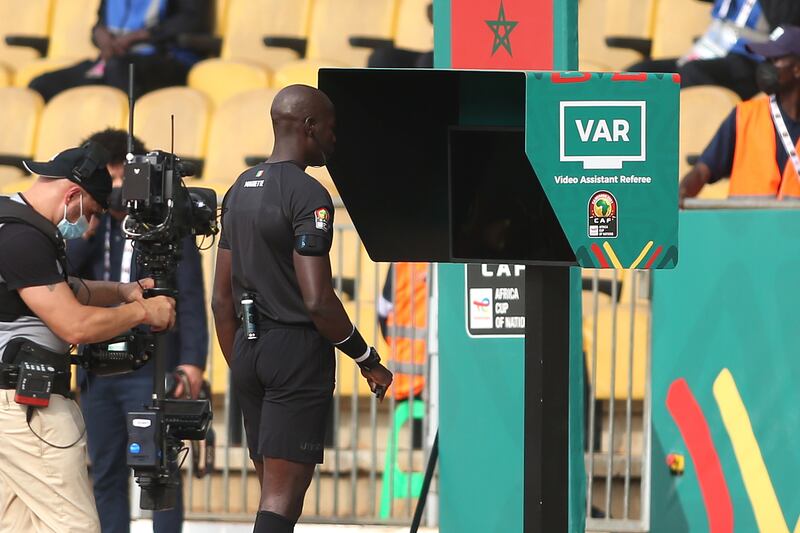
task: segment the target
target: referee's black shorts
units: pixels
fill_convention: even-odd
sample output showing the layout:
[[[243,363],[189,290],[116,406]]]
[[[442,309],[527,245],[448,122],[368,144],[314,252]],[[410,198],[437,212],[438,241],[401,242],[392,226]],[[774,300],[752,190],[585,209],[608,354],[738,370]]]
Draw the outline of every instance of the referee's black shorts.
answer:
[[[304,463],[322,463],[326,425],[335,385],[335,357],[333,345],[312,327],[279,326],[262,328],[258,340],[246,340],[241,328],[237,332],[234,345],[234,358],[231,364],[233,386],[243,413],[247,441],[251,458],[260,462],[263,457],[277,458]]]

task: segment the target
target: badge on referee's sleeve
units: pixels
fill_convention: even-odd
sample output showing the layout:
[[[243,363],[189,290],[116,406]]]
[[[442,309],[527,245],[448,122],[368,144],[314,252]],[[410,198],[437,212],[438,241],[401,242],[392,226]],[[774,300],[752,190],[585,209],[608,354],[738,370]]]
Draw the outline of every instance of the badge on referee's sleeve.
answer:
[[[317,209],[314,211],[315,225],[316,229],[324,231],[328,231],[330,222],[330,211],[326,208],[322,207]]]

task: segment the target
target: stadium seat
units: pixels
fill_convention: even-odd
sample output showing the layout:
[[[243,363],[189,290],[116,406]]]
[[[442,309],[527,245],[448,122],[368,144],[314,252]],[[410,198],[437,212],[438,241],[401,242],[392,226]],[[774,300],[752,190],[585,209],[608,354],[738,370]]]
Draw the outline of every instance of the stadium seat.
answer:
[[[14,76],[13,85],[17,87],[24,88],[28,86],[32,80],[40,75],[57,70],[69,67],[77,63],[79,60],[63,58],[60,59],[56,58],[50,59],[44,58],[26,64],[16,71]]]
[[[690,170],[691,166],[687,161],[687,157],[700,155],[706,147],[722,123],[732,110],[740,101],[738,95],[729,89],[713,86],[700,86],[683,89],[680,94],[681,101],[680,110],[680,127],[679,178]]]
[[[612,354],[616,353],[614,396],[618,401],[627,398],[629,361],[633,361],[632,399],[643,400],[645,391],[646,367],[649,347],[648,340],[651,313],[649,304],[636,302],[634,305],[633,322],[631,318],[631,304],[621,304],[617,306],[615,318],[613,308],[610,303],[599,306],[598,318],[597,339],[593,339],[593,322],[592,315],[584,315],[583,327],[586,353],[586,362],[589,379],[592,375],[592,345],[597,343],[597,362],[596,399],[607,400],[611,398],[611,368],[614,358]],[[613,323],[616,319],[616,337],[612,339]],[[631,327],[633,323],[633,352],[631,355]],[[617,351],[613,352],[612,340]]]
[[[97,20],[97,11],[100,0],[74,0],[64,1],[55,1],[53,12],[51,29],[47,43],[47,53],[45,57],[27,64],[18,71],[14,81],[16,86],[24,87],[36,76],[43,73],[59,69],[86,59],[97,57],[98,53],[96,48],[92,42],[92,28]]]
[[[236,95],[222,103],[214,112],[209,133],[206,160],[203,177],[206,186],[213,187],[220,193],[224,193],[242,171],[249,167],[244,159],[251,156],[268,156],[274,144],[274,137],[269,112],[276,90],[263,88]]]
[[[0,185],[22,178],[26,174],[21,168],[21,160],[32,157],[40,115],[44,105],[43,100],[39,94],[32,90],[19,88],[1,88],[0,93],[0,124],[4,124],[0,132],[0,156],[3,164],[0,168]]]
[[[594,297],[591,290],[586,290],[586,284],[582,293],[583,305],[583,342],[587,372],[591,379],[593,348],[597,346],[597,368],[596,399],[607,400],[611,397],[611,387],[610,383],[613,354],[616,353],[615,381],[615,398],[621,400],[627,398],[629,360],[631,356],[631,327],[633,327],[633,399],[640,400],[644,398],[646,361],[648,354],[648,334],[650,322],[649,288],[643,284],[645,278],[640,274],[630,271],[596,270],[584,270],[584,278],[591,277],[594,272],[598,272],[601,291],[598,295],[597,308],[597,339],[594,338]],[[609,283],[615,276],[618,282],[617,287],[618,299],[616,309],[610,294]],[[639,276],[635,296],[632,281],[634,274]],[[612,338],[613,324],[616,319],[616,336]]]
[[[664,58],[681,57],[691,49],[695,41],[705,32],[711,21],[711,12],[712,4],[698,0],[660,0],[657,6],[653,36],[651,56],[656,59]]]
[[[641,59],[642,55],[629,49],[609,47],[606,41],[606,36],[646,39],[651,38],[652,14],[653,0],[579,0],[579,59],[609,66],[606,70],[621,71]]]
[[[217,36],[224,37],[227,23],[230,1],[228,0],[215,0],[215,33]]]
[[[26,64],[37,59],[41,56],[32,48],[16,46],[9,46],[4,39],[10,35],[24,35],[39,38],[47,38],[52,0],[0,0],[0,60],[14,71]]]
[[[11,81],[11,75],[8,67],[4,65],[0,64],[0,88],[9,86]]]
[[[657,0],[606,0],[606,17],[605,21],[606,41],[611,47],[629,48],[629,43],[625,43],[626,40],[639,41],[649,41],[653,35],[655,11]]]
[[[307,82],[312,76],[308,73],[325,66],[365,66],[370,50],[351,46],[349,40],[351,36],[355,36],[382,39],[392,39],[394,28],[396,0],[372,0],[365,2],[358,0],[316,0],[312,11],[310,30],[305,50],[304,59],[288,63],[275,72],[274,86],[281,87],[292,83]]]
[[[125,128],[127,124],[127,97],[121,90],[104,86],[87,86],[70,89],[57,95],[46,105],[42,114],[37,136],[35,154],[36,160],[48,160],[57,153],[64,149],[75,146],[92,133],[109,127],[116,128]]]
[[[395,32],[394,44],[397,48],[425,52],[433,50],[433,27],[427,17],[427,7],[431,0],[400,0]]]
[[[246,62],[220,59],[207,59],[196,64],[191,70],[188,77],[188,85],[193,88],[207,95],[214,106],[218,106],[232,96],[252,90],[269,87],[269,76],[266,70],[260,66]]]
[[[371,54],[375,49],[388,47],[419,52],[428,52],[433,50],[433,27],[427,15],[430,0],[398,0],[397,15],[395,19],[394,27],[391,39],[381,39],[360,35],[351,35],[349,39],[352,46],[369,49]]]
[[[265,36],[277,36],[287,38],[305,39],[308,30],[312,0],[229,0],[226,28],[221,54],[222,59],[245,61],[273,70],[300,57],[298,53],[285,48],[265,47],[263,40]]]
[[[205,155],[205,148],[211,111],[211,106],[207,97],[197,90],[187,87],[170,87],[151,92],[143,96],[135,104],[135,132],[149,150],[158,150],[171,151],[171,115],[175,116],[174,153],[184,159],[202,161]]]
[[[12,195],[16,193],[21,192],[29,188],[33,181],[31,176],[9,179],[0,182],[0,194],[5,195]]]
[[[579,70],[582,72],[608,72],[613,70],[610,66],[597,62],[588,59],[581,58],[579,61]]]
[[[273,87],[282,88],[294,84],[302,84],[317,87],[318,83],[318,73],[319,69],[329,67],[346,67],[347,65],[333,61],[321,60],[303,60],[288,64],[273,74]]]

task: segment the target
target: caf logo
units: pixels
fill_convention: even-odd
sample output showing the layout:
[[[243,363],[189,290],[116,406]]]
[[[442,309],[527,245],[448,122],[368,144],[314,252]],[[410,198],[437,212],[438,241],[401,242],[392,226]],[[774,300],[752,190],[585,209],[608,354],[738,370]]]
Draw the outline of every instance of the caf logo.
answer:
[[[314,211],[315,223],[315,228],[324,231],[328,231],[329,227],[330,217],[329,211],[325,208],[320,208]]]
[[[609,191],[598,191],[591,196],[588,205],[588,236],[591,238],[616,238],[618,235],[618,205],[615,197]]]

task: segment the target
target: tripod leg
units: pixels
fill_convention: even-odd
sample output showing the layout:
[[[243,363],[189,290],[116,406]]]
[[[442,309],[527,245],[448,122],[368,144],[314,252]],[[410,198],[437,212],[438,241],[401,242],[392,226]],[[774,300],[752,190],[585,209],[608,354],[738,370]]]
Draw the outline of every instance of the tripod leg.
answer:
[[[420,525],[424,508],[435,468],[438,458],[438,428],[436,434],[433,444],[427,466],[419,499],[418,500],[411,526],[410,533],[417,533],[418,529]]]

